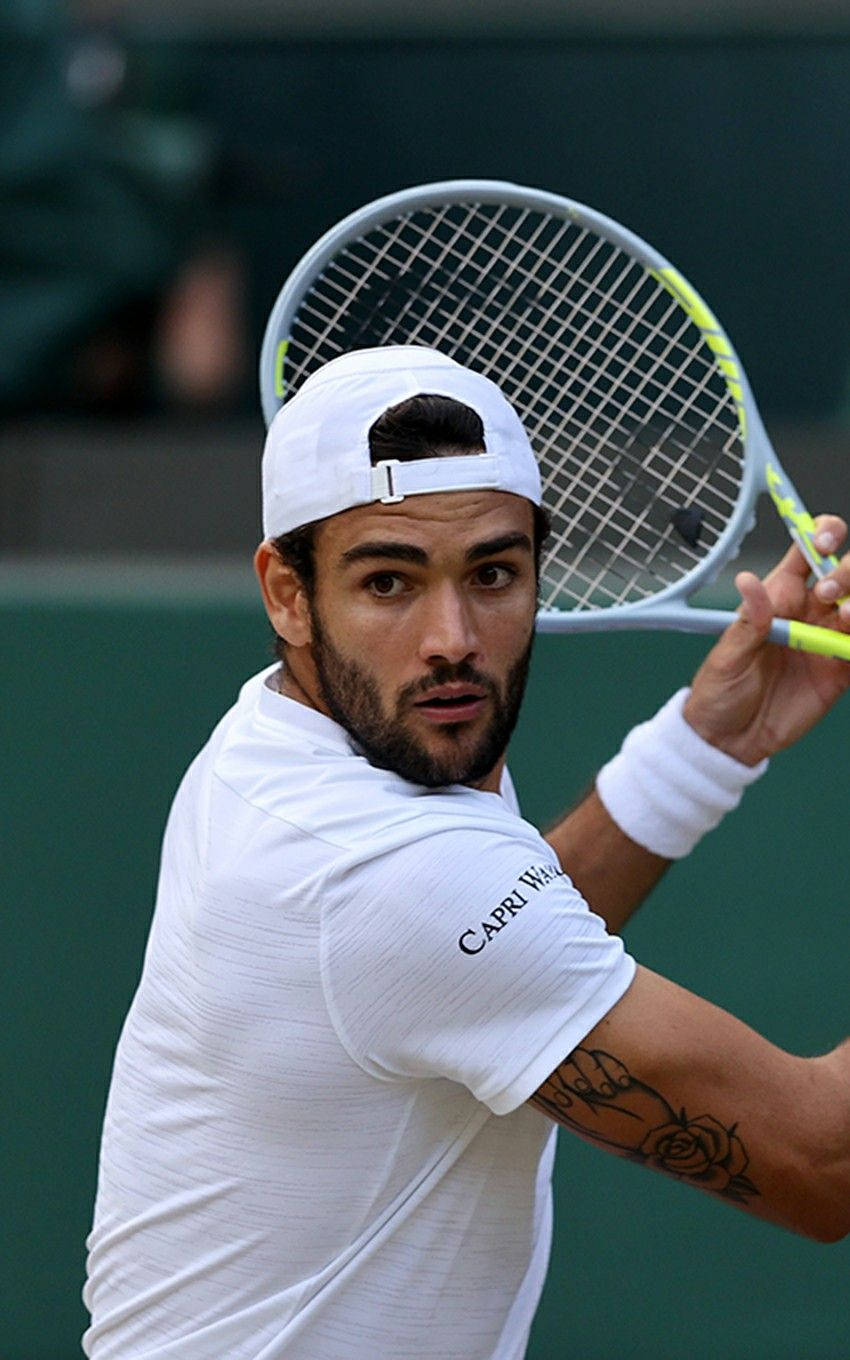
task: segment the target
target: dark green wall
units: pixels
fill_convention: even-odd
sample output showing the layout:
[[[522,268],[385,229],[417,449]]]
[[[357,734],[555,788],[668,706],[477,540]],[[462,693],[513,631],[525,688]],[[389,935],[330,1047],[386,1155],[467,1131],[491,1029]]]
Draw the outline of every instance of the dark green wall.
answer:
[[[791,420],[829,419],[850,403],[850,259],[846,243],[850,204],[850,40],[846,36],[623,36],[604,32],[538,34],[488,29],[484,6],[475,35],[402,41],[381,34],[302,41],[267,35],[172,39],[131,35],[126,42],[127,76],[119,98],[94,111],[72,107],[63,81],[57,5],[40,6],[57,20],[32,36],[0,42],[0,179],[5,211],[0,226],[0,278],[5,272],[6,302],[0,292],[0,400],[68,401],[68,349],[77,334],[160,287],[181,261],[212,239],[230,241],[246,259],[251,338],[258,343],[274,296],[297,259],[333,221],[376,196],[425,181],[459,177],[511,179],[574,197],[624,222],[667,254],[708,299],[736,344],[767,416]],[[243,400],[255,410],[254,384],[249,382]]]
[[[5,1360],[71,1360],[85,1321],[79,1294],[94,1187],[99,1126],[115,1040],[138,973],[151,908],[161,831],[169,800],[185,765],[246,676],[268,660],[266,628],[258,607],[130,599],[109,603],[0,604],[0,747],[3,751],[0,891],[6,938],[2,951],[5,1030],[3,1224],[9,1273],[0,1290],[0,1355]],[[810,1245],[564,1136],[559,1154],[557,1244],[530,1360],[662,1360],[682,1353],[695,1360],[837,1360],[850,1354],[846,1285],[850,1248]],[[800,748],[782,756],[732,820],[672,872],[629,935],[640,960],[731,1009],[779,1043],[803,1052],[823,1051],[846,1032],[850,922],[842,755],[850,729],[847,706]],[[704,645],[692,637],[623,636],[540,641],[526,713],[515,743],[513,767],[528,815],[545,821],[578,793],[625,730],[688,676]]]
[[[620,38],[597,36],[495,37],[462,40],[294,42],[270,41],[203,42],[182,48],[156,43],[138,52],[149,64],[151,86],[181,83],[185,103],[210,132],[220,158],[222,219],[246,247],[254,294],[255,332],[259,338],[275,294],[301,253],[339,217],[382,193],[433,180],[460,177],[509,179],[565,194],[619,219],[671,257],[714,307],[737,346],[766,415],[805,420],[832,416],[847,397],[850,360],[850,257],[846,248],[850,201],[850,39]]]

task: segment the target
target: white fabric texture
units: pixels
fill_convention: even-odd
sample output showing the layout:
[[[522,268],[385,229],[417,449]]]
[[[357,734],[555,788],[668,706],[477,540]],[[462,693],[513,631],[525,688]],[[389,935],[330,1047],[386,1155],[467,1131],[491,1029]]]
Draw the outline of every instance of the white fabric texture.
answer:
[[[368,764],[331,719],[281,696],[256,676],[188,771],[175,800],[166,831],[157,901],[142,977],[118,1046],[107,1110],[85,1298],[93,1316],[83,1349],[97,1360],[521,1360],[546,1271],[551,1233],[552,1123],[526,1103],[535,1089],[627,990],[635,964],[582,900],[535,829],[521,819],[507,777],[500,796],[457,786],[429,792]]]
[[[684,856],[738,804],[745,790],[766,771],[767,759],[750,768],[705,741],[687,722],[682,712],[689,689],[679,690],[652,718],[631,730],[617,755],[602,768],[595,783],[600,798],[612,819],[633,841],[656,854],[673,860]]]
[[[541,483],[537,462],[521,420],[495,383],[438,352],[422,346],[383,346],[346,353],[317,370],[278,411],[267,432],[262,467],[264,536],[275,537],[303,525],[382,498],[386,491],[384,478],[374,487],[368,440],[369,429],[387,409],[421,392],[452,397],[475,410],[483,421],[486,455],[466,455],[447,483],[451,489],[486,489],[507,491],[541,504]],[[424,494],[445,488],[449,470],[438,457],[399,465],[399,483],[402,494]]]

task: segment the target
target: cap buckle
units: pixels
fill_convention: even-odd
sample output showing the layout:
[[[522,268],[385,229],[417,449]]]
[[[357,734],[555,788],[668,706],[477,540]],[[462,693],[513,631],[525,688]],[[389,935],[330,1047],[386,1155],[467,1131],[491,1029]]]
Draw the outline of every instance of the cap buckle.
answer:
[[[395,459],[390,459],[381,461],[372,467],[371,475],[372,498],[379,501],[383,504],[397,504],[405,499],[404,493],[399,494],[395,492],[392,469],[399,466],[401,460]]]

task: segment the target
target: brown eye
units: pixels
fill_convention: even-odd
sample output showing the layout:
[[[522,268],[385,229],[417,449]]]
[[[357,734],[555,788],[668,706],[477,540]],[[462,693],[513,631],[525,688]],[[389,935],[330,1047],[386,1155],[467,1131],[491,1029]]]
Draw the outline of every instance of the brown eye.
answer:
[[[403,591],[403,581],[397,574],[388,572],[383,572],[374,575],[367,580],[366,585],[370,592],[379,597],[384,598],[394,597]]]
[[[479,568],[477,575],[478,584],[489,589],[497,589],[507,585],[514,579],[516,572],[511,568],[503,565],[487,564]]]

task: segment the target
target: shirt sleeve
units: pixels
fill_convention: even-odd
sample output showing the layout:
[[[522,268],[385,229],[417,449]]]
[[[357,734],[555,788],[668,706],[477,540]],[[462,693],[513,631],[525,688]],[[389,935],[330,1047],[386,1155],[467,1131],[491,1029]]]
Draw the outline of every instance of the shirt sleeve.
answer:
[[[563,872],[549,846],[530,825],[517,819],[517,835],[472,829],[446,830],[348,867],[326,893],[322,927],[322,976],[330,1016],[350,1057],[379,1080],[443,1077],[462,1083],[497,1115],[519,1107],[625,993],[636,969],[619,938],[611,936]]]

